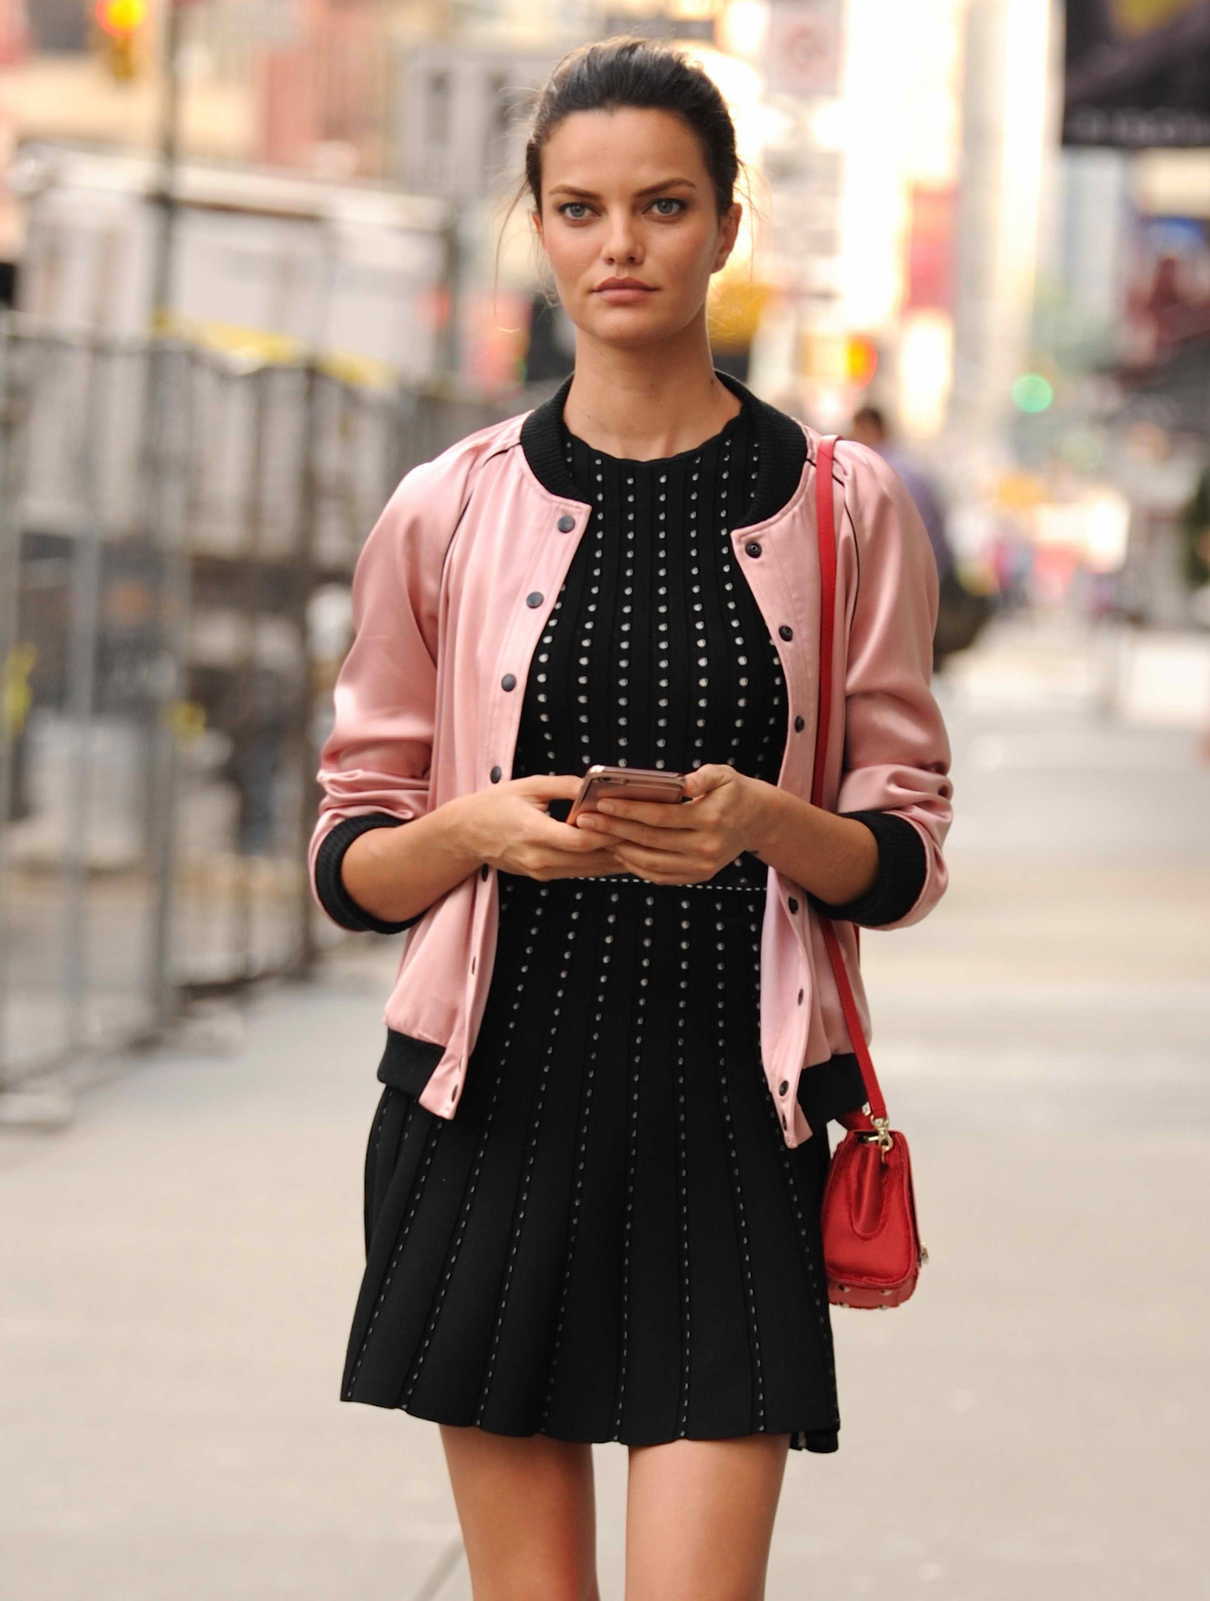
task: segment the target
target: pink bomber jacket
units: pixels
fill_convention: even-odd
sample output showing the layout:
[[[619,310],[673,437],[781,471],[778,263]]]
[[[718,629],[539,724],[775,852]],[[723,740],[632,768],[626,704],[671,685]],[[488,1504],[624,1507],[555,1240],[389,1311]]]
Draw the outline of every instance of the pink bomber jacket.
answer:
[[[321,892],[325,840],[355,835],[360,824],[402,823],[509,776],[531,657],[593,509],[589,503],[545,488],[521,444],[526,412],[472,433],[405,473],[361,548],[352,583],[353,639],[335,684],[332,726],[320,752],[321,799],[307,857],[312,896],[332,916],[332,896]],[[918,893],[900,916],[871,925],[890,930],[918,923],[948,887],[943,847],[952,820],[949,740],[930,686],[939,586],[935,557],[922,519],[903,481],[877,452],[845,439],[836,448],[833,473],[837,551],[831,739],[825,762],[824,802],[833,811],[886,817],[903,836],[919,835]],[[383,1016],[391,1037],[411,1050],[418,1102],[436,1116],[454,1118],[487,998],[496,946],[499,901],[496,872],[484,863],[416,917],[388,926],[367,918],[360,926],[409,930]],[[820,587],[814,510],[814,465],[820,435],[809,425],[756,401],[804,454],[796,489],[774,515],[730,533],[736,568],[748,582],[779,654],[787,689],[788,723],[778,784],[809,801],[817,715]],[[800,1076],[852,1049],[821,931],[822,903],[770,866],[760,944],[760,1038],[763,1067],[790,1149],[813,1137],[798,1096]],[[861,977],[858,922],[834,918],[866,1040],[872,1040],[869,1007]]]

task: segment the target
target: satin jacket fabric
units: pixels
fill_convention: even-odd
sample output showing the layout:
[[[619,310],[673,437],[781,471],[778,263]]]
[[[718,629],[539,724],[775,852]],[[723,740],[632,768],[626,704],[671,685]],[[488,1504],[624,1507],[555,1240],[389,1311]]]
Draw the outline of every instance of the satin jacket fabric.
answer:
[[[307,856],[311,890],[316,902],[316,860],[325,837],[339,822],[376,813],[411,821],[451,799],[508,779],[531,657],[593,509],[589,502],[553,494],[537,479],[521,445],[522,413],[472,433],[405,474],[364,543],[352,578],[353,639],[334,688],[334,716],[316,774],[323,792]],[[825,762],[824,801],[830,811],[890,811],[919,831],[926,857],[923,885],[914,903],[886,930],[917,924],[937,904],[949,882],[943,847],[952,820],[949,739],[930,687],[939,584],[931,543],[908,489],[874,450],[844,439],[836,447],[833,474],[837,551],[831,739]],[[433,1066],[419,1093],[420,1104],[439,1117],[453,1118],[485,1006],[495,952],[499,905],[496,872],[484,864],[407,924],[408,935],[383,1016],[386,1026],[432,1047]],[[777,413],[805,435],[806,455],[797,489],[775,515],[731,531],[732,548],[778,649],[788,694],[788,727],[778,785],[809,801],[817,716],[819,585],[813,469],[820,435],[807,424]],[[789,1149],[813,1136],[796,1096],[800,1074],[851,1048],[813,897],[770,866],[761,936],[761,1054]],[[867,1042],[874,1036],[860,969],[858,924],[834,921]]]

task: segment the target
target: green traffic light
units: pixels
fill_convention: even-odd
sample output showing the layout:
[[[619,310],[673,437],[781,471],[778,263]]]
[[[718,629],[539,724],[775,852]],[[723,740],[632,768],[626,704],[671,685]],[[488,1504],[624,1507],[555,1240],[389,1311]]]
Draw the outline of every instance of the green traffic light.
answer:
[[[1017,378],[1012,385],[1012,400],[1018,410],[1028,413],[1040,413],[1050,408],[1054,400],[1054,390],[1049,381],[1040,374],[1026,373]]]

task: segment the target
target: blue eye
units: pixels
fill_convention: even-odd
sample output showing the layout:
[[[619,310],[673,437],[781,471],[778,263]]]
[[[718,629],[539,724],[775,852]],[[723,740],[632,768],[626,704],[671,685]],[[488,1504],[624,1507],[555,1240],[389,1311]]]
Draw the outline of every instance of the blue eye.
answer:
[[[557,205],[555,209],[559,214],[567,216],[570,221],[584,220],[579,216],[573,217],[569,215],[569,208],[573,207],[587,209],[587,202],[565,202]],[[650,203],[652,207],[670,204],[682,210],[686,209],[687,203],[678,197],[665,196],[657,198]],[[660,216],[676,216],[678,212],[659,212]]]

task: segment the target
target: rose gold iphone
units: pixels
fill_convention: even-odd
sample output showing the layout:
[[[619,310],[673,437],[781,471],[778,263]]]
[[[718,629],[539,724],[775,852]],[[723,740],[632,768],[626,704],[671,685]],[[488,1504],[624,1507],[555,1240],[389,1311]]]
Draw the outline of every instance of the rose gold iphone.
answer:
[[[683,774],[659,769],[634,768],[594,763],[586,770],[580,791],[573,802],[565,822],[574,824],[580,811],[592,808],[596,800],[606,795],[635,800],[677,803],[683,801]]]

